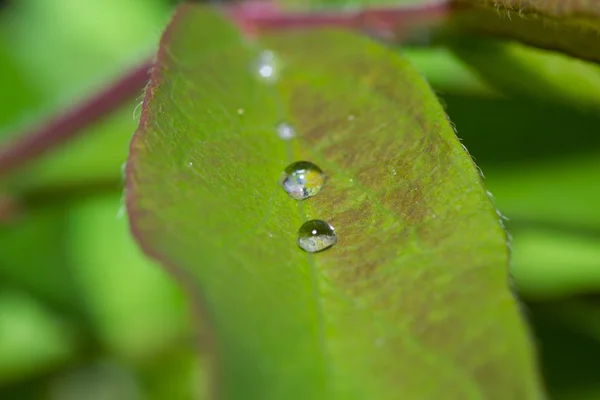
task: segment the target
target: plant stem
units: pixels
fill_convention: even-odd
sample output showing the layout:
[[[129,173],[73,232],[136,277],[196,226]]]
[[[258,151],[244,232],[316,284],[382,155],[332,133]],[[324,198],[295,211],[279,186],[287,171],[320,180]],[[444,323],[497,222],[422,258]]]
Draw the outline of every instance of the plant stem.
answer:
[[[82,129],[99,120],[107,114],[117,108],[126,101],[138,95],[149,79],[149,71],[152,65],[151,61],[146,61],[139,66],[133,69],[103,90],[95,94],[88,99],[58,115],[18,135],[15,140],[0,147],[0,176],[9,172],[56,145],[61,143],[77,135]]]
[[[281,10],[276,2],[260,0],[251,0],[226,8],[229,15],[241,29],[250,34],[263,31],[321,27],[336,27],[359,31],[364,31],[379,37],[397,40],[413,28],[420,27],[436,22],[445,16],[449,8],[448,2],[444,0],[435,0],[429,3],[412,6],[378,7],[372,7],[350,10],[289,12]]]

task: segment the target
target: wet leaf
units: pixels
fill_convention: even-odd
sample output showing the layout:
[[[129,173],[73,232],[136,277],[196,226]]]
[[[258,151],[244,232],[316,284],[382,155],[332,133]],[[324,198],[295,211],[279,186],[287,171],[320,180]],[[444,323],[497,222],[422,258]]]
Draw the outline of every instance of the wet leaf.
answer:
[[[458,11],[455,16],[453,22],[459,27],[468,31],[486,35],[513,39],[542,48],[559,51],[580,58],[600,62],[600,42],[597,37],[600,30],[600,3],[593,1],[552,0],[525,1],[521,0],[452,0]]]
[[[362,399],[366,398],[535,399],[542,397],[527,331],[507,285],[508,256],[505,236],[494,208],[483,190],[476,167],[454,134],[436,97],[417,72],[393,51],[352,33],[329,30],[298,31],[263,37],[257,43],[243,37],[221,17],[199,6],[182,6],[163,37],[156,67],[147,93],[140,126],[132,142],[127,171],[127,201],[132,230],[145,251],[162,262],[203,305],[205,322],[212,330],[213,380],[219,399]],[[317,164],[329,178],[320,193],[298,204],[277,183],[286,165],[303,159]],[[310,255],[295,245],[298,230],[306,219],[322,219],[334,227],[339,241],[332,248]],[[283,121],[295,129],[296,139],[281,140],[276,127]],[[275,60],[262,74],[274,73],[278,79],[260,79],[259,66],[266,58]]]

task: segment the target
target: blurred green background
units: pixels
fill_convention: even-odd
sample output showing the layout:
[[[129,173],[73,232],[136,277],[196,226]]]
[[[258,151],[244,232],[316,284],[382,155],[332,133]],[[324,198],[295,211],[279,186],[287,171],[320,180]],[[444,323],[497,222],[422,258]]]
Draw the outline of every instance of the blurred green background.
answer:
[[[205,387],[201,379],[202,361],[191,356],[194,344],[184,296],[159,267],[143,257],[130,237],[121,202],[122,181],[121,167],[126,158],[128,143],[139,116],[140,97],[94,126],[85,133],[0,181],[0,210],[11,206],[15,212],[0,215],[0,399],[88,399],[92,400],[191,399]],[[600,399],[600,134],[600,108],[581,107],[578,101],[556,101],[556,91],[542,85],[517,91],[518,82],[485,82],[450,51],[440,46],[409,46],[400,50],[428,77],[447,109],[458,133],[484,173],[486,186],[494,195],[513,239],[513,286],[522,297],[522,311],[532,323],[532,335],[540,353],[544,373],[552,399]],[[152,53],[175,1],[163,0],[17,0],[0,2],[0,140],[7,140],[21,130],[89,95]],[[594,79],[600,79],[600,70],[586,65]]]

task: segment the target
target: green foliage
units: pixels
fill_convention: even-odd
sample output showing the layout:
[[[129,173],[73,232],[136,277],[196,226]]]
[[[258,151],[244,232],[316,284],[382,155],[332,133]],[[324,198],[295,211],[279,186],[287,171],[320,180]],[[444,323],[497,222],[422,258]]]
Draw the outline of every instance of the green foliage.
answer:
[[[205,316],[198,318],[198,304],[184,298],[172,279],[137,250],[122,212],[121,170],[139,114],[138,98],[81,135],[0,180],[0,399],[157,399],[239,398],[294,397],[385,398],[511,398],[510,389],[537,390],[531,351],[507,287],[505,239],[475,169],[451,131],[442,110],[426,84],[403,59],[408,59],[432,86],[466,146],[486,175],[485,185],[494,195],[511,235],[511,285],[525,303],[518,305],[529,324],[550,399],[591,400],[599,397],[600,318],[599,189],[598,82],[598,9],[595,2],[456,0],[452,18],[427,46],[387,48],[349,33],[319,30],[279,33],[240,42],[240,32],[209,12],[203,25],[192,14],[175,24],[157,76],[146,112],[148,129],[139,132],[131,168],[142,177],[133,185],[137,207],[154,211],[138,217],[141,238],[189,278],[180,280],[188,294],[203,295]],[[0,9],[0,136],[13,137],[19,126],[32,126],[50,111],[64,108],[152,51],[173,1],[111,1],[22,0]],[[288,162],[300,159],[315,161],[329,176],[323,191],[298,206],[276,183]],[[296,246],[296,232],[306,218],[325,219],[336,227],[339,243],[323,252],[308,256]],[[279,1],[285,10],[373,10],[400,4],[399,0]],[[277,83],[267,86],[253,75],[258,54],[265,48],[275,51],[280,73]],[[276,125],[288,121],[299,136],[289,143],[276,138]],[[404,14],[399,7],[390,27],[403,33]],[[374,12],[359,24],[381,28]],[[199,327],[202,349],[192,325]]]
[[[593,111],[597,113],[600,109],[600,67],[595,64],[550,51],[535,48],[515,42],[487,39],[462,39],[449,42],[454,53],[472,68],[487,82],[502,91],[518,97],[528,97],[547,102],[577,108],[585,112]],[[497,67],[502,64],[502,68]]]

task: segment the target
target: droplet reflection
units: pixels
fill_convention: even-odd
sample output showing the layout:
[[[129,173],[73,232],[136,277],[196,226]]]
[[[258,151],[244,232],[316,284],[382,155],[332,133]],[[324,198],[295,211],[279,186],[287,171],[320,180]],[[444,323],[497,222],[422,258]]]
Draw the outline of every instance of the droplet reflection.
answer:
[[[266,50],[261,52],[258,58],[257,64],[257,68],[258,76],[265,81],[270,83],[275,82],[278,78],[278,74],[279,70],[278,65],[275,54],[270,51]]]
[[[296,135],[294,128],[290,125],[286,123],[280,123],[276,128],[277,135],[282,139],[285,140],[289,140],[295,137]]]
[[[337,237],[334,228],[328,223],[322,220],[311,220],[304,223],[299,229],[298,234],[297,243],[304,251],[312,253],[324,250],[332,246],[337,243]]]
[[[289,196],[297,200],[303,200],[317,194],[322,188],[325,183],[326,177],[322,170],[313,163],[306,161],[299,161],[291,164],[284,170],[279,183]]]

